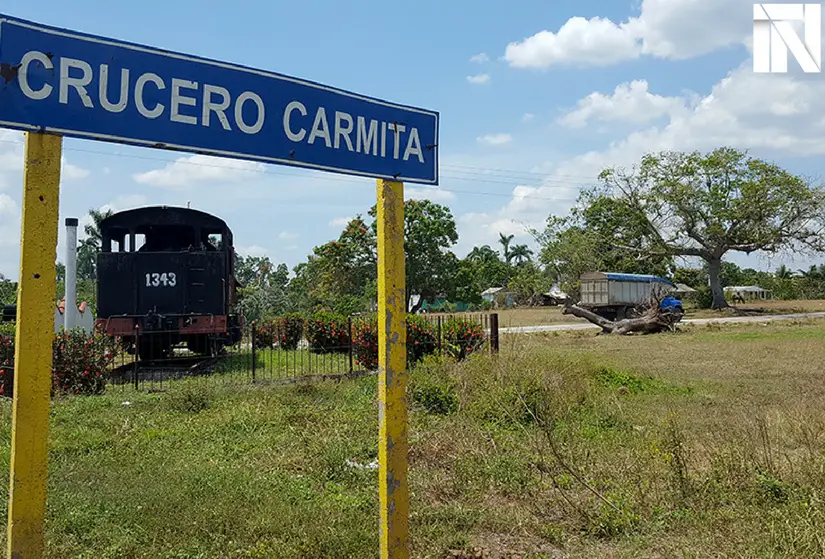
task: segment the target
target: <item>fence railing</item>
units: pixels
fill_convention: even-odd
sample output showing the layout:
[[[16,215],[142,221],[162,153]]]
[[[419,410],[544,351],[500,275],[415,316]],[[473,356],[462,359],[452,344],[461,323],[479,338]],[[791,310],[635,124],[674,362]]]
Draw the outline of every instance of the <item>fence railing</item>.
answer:
[[[365,374],[378,369],[378,324],[373,315],[355,315],[338,322],[310,319],[299,325],[284,319],[248,324],[237,344],[218,350],[206,341],[181,343],[177,331],[138,332],[126,343],[121,339],[104,338],[99,347],[84,347],[88,359],[95,362],[88,376],[82,368],[90,369],[88,363],[60,360],[61,371],[54,372],[56,389],[76,393],[99,393],[106,390],[162,391],[178,380],[186,378],[199,382],[220,383],[247,383],[290,382],[307,377],[340,377]],[[459,313],[450,315],[417,315],[407,321],[407,364],[410,368],[431,355],[447,354],[461,360],[470,353],[487,352],[497,353],[499,348],[497,313]],[[12,397],[13,363],[5,366],[0,358],[0,396]]]

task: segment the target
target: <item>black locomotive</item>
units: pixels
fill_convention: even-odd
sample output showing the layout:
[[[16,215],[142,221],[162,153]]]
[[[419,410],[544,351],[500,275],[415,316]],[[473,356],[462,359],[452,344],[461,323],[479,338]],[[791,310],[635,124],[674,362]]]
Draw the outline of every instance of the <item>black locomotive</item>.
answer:
[[[187,208],[156,206],[135,209],[116,213],[103,220],[100,226],[102,249],[97,258],[98,285],[97,290],[98,328],[106,334],[120,338],[131,351],[136,351],[142,359],[155,359],[168,356],[174,346],[184,342],[194,353],[214,355],[241,339],[242,320],[236,311],[237,284],[234,274],[234,250],[232,232],[224,221],[207,213]]]

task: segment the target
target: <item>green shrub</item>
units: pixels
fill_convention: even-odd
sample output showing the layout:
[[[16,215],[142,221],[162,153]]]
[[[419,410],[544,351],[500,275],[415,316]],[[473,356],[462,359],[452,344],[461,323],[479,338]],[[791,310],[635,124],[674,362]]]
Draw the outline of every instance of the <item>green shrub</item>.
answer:
[[[438,339],[436,329],[433,324],[420,316],[408,314],[406,319],[407,329],[407,355],[408,363],[412,365],[417,363],[426,356],[435,353],[438,348]]]
[[[426,383],[422,385],[414,387],[412,394],[414,402],[422,407],[429,413],[439,415],[450,415],[458,410],[459,401],[457,395],[452,387],[440,384]]]
[[[3,324],[3,330],[0,330],[0,396],[11,396],[13,383],[13,369],[15,345],[14,331],[7,333],[7,325]]]
[[[426,356],[435,353],[438,347],[438,341],[435,327],[429,322],[422,318],[415,315],[407,315],[406,324],[407,365],[414,365]],[[353,323],[353,354],[356,361],[367,370],[378,369],[378,337],[377,318],[373,317]]]
[[[91,335],[80,329],[74,329],[68,332],[63,331],[55,336],[53,347],[53,386],[55,390],[73,394],[102,394],[105,390],[105,372],[113,360],[114,354],[106,337],[98,335]]]
[[[89,334],[79,328],[68,332],[62,331],[53,337],[52,393],[90,394],[102,394],[105,390],[105,373],[113,361],[115,352],[111,338],[97,334]],[[15,340],[14,336],[0,333],[0,395],[11,397],[13,393],[14,356]]]
[[[486,337],[482,325],[470,319],[460,318],[450,318],[443,324],[443,332],[445,343],[445,349],[451,356],[458,360],[462,360],[472,353],[478,350],[483,344]]]
[[[312,352],[317,353],[345,353],[349,352],[351,340],[348,321],[346,317],[335,313],[323,312],[314,314],[305,324],[306,337]]]
[[[712,307],[713,296],[710,287],[706,285],[703,285],[696,288],[696,292],[694,300],[697,308],[704,309],[708,309]]]
[[[299,313],[289,313],[276,319],[275,326],[277,341],[280,348],[284,349],[293,350],[297,348],[303,336],[304,330],[304,319]]]
[[[270,348],[276,343],[276,324],[272,321],[266,321],[255,325],[255,333],[254,340],[256,348]]]
[[[374,370],[378,368],[378,336],[377,321],[374,316],[370,319],[356,321],[353,325],[353,336],[352,340],[353,350],[353,356],[356,362],[366,370]]]

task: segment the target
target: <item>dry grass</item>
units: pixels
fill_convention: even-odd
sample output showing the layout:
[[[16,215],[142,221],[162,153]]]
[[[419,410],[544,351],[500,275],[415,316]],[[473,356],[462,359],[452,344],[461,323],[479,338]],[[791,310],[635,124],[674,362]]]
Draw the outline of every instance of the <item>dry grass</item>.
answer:
[[[483,354],[461,363],[431,363],[414,371],[411,387],[411,469],[413,558],[478,557],[473,548],[487,549],[489,559],[544,559],[554,557],[815,557],[825,554],[825,382],[825,321],[685,328],[681,333],[628,337],[596,336],[592,331],[502,337],[502,352],[496,359]],[[195,387],[183,383],[169,394],[130,396],[131,405],[122,406],[123,395],[60,400],[53,411],[48,535],[52,557],[358,558],[377,555],[376,474],[346,467],[347,458],[368,464],[376,455],[376,380],[365,380],[283,388]],[[9,404],[0,402],[0,467],[8,468]],[[5,514],[6,483],[0,480],[0,513]]]
[[[737,305],[735,309],[726,310],[721,312],[703,309],[687,309],[686,318],[710,318],[732,316],[740,314],[787,314],[809,312],[825,312],[825,300],[795,300],[793,301],[763,301]],[[534,326],[570,323],[584,323],[585,321],[571,315],[563,315],[560,307],[540,307],[536,308],[503,309],[496,311],[499,315],[499,325],[503,328],[511,327]]]

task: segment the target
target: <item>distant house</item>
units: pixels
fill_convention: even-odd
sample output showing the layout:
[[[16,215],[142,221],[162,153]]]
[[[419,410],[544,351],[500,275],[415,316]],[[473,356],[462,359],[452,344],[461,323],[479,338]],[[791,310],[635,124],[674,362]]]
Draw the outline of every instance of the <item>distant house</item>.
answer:
[[[724,288],[725,295],[729,296],[733,299],[742,301],[755,300],[766,300],[772,298],[772,292],[762,288],[757,285],[752,285],[750,286],[729,286]]]
[[[482,299],[493,304],[494,307],[503,307],[508,308],[515,305],[516,296],[515,292],[509,291],[502,287],[490,287],[481,294]]]
[[[672,293],[673,294],[682,298],[692,298],[697,295],[698,291],[685,284],[681,283],[676,283],[675,288]]]

